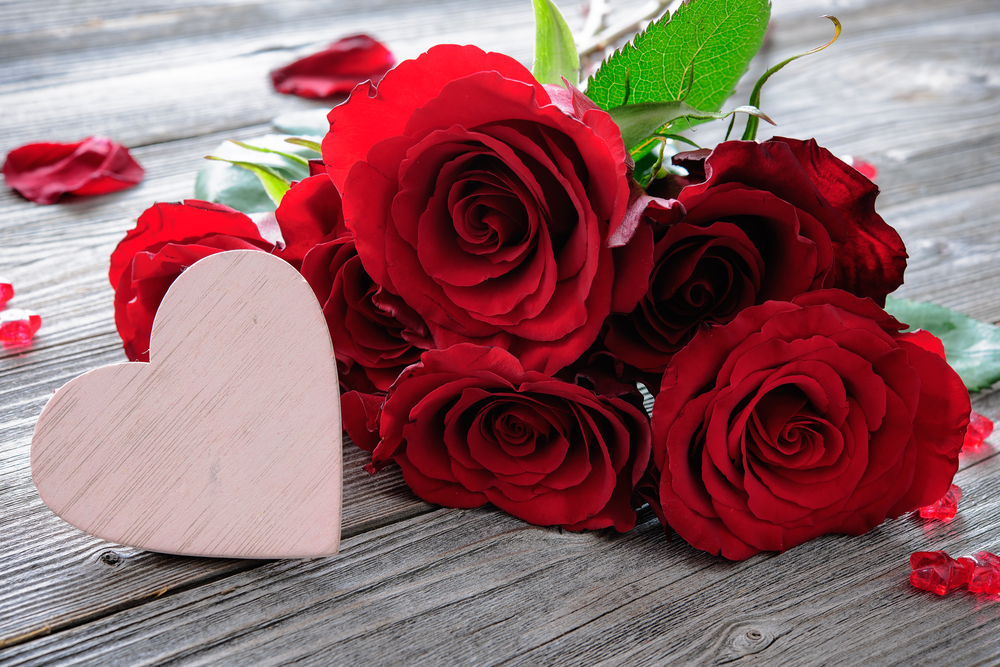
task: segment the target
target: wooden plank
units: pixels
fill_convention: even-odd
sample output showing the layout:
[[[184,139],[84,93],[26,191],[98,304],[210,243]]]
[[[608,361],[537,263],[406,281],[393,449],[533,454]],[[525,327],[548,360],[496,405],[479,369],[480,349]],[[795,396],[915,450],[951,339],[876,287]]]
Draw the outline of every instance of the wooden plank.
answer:
[[[214,7],[241,26],[252,26],[251,35],[211,32],[193,42],[189,32],[200,23],[186,20],[184,11],[177,14],[177,29],[183,31],[176,42],[153,43],[134,51],[124,47],[79,59],[75,50],[70,56],[20,65],[22,71],[9,70],[8,83],[0,86],[7,111],[0,119],[0,152],[33,140],[73,140],[87,134],[107,134],[132,147],[262,123],[281,112],[314,107],[317,103],[274,93],[267,72],[332,39],[355,32],[371,32],[386,42],[399,59],[413,57],[438,42],[473,43],[531,62],[534,38],[530,5],[515,0],[493,0],[473,5],[459,2],[368,4],[356,2],[332,13],[313,3],[294,2],[281,10],[255,3],[249,7]],[[100,43],[115,43],[114,30],[97,20],[91,40]],[[620,10],[641,6],[641,0],[626,0]],[[583,22],[577,11],[566,12],[575,26]],[[163,50],[171,52],[170,66],[163,66]],[[74,100],[73,114],[66,114],[65,100]],[[131,19],[140,22],[151,15],[141,14]],[[55,81],[46,83],[39,75],[54,77]],[[272,23],[272,12],[282,15]]]
[[[327,559],[273,563],[0,653],[8,665],[28,665],[65,660],[139,664],[310,664],[386,662],[413,664],[665,664],[718,664],[755,654],[767,660],[853,664],[870,657],[917,658],[928,663],[968,664],[994,655],[996,646],[985,640],[1000,630],[1000,606],[960,591],[944,599],[909,587],[908,555],[915,550],[944,549],[954,554],[996,547],[995,536],[1000,524],[1000,499],[992,491],[991,477],[1000,473],[1000,456],[993,455],[964,470],[957,479],[966,489],[960,516],[947,525],[903,517],[861,537],[827,536],[779,555],[762,555],[741,563],[729,563],[696,551],[677,539],[667,540],[647,510],[637,529],[621,536],[610,531],[575,533],[533,527],[491,510],[441,510],[345,540],[341,555]]]
[[[381,556],[352,567],[367,569],[366,579],[355,572],[338,584],[333,584],[342,571],[323,570],[315,602],[324,608],[312,613],[309,589],[316,583],[296,570],[297,564],[232,577],[204,590],[204,597],[190,598],[196,591],[176,595],[176,604],[163,611],[167,599],[84,626],[62,638],[52,637],[31,657],[35,641],[16,652],[0,651],[0,661],[54,657],[45,646],[67,657],[78,657],[72,643],[92,631],[98,635],[79,655],[102,662],[138,662],[146,649],[131,642],[149,638],[135,623],[157,624],[162,610],[170,623],[180,624],[190,604],[196,607],[243,577],[259,577],[253,585],[270,584],[264,597],[243,586],[240,595],[212,601],[212,616],[195,616],[206,624],[224,621],[216,636],[222,653],[236,646],[234,661],[255,659],[259,655],[305,655],[318,662],[328,662],[330,646],[348,646],[350,651],[371,657],[404,653],[416,662],[453,657],[460,642],[471,648],[466,656],[488,662],[506,654],[512,661],[546,661],[553,656],[604,658],[612,651],[622,662],[661,662],[664,655],[689,655],[692,661],[732,660],[762,645],[778,647],[774,659],[796,660],[796,647],[802,644],[819,656],[830,655],[829,645],[838,646],[829,629],[791,631],[784,635],[762,622],[754,626],[763,638],[779,635],[772,643],[747,634],[743,608],[752,610],[750,620],[772,619],[779,631],[786,626],[788,609],[803,604],[808,609],[812,578],[827,578],[815,595],[836,601],[827,607],[816,607],[820,625],[840,625],[863,637],[875,634],[864,624],[882,628],[885,610],[868,611],[871,605],[895,605],[903,613],[934,626],[912,644],[917,652],[933,640],[942,621],[953,622],[952,634],[962,637],[970,661],[985,632],[996,632],[991,619],[976,627],[956,597],[941,601],[924,597],[920,605],[943,603],[953,610],[938,618],[935,611],[923,613],[896,590],[882,587],[888,574],[876,576],[882,584],[867,588],[872,566],[888,563],[886,554],[899,546],[876,541],[871,549],[856,549],[857,540],[827,538],[807,547],[813,555],[803,560],[780,561],[797,555],[798,549],[776,559],[782,567],[759,570],[744,570],[708,559],[705,570],[729,567],[734,577],[708,580],[698,589],[699,569],[694,567],[672,573],[676,580],[690,580],[678,595],[669,590],[664,599],[660,591],[675,587],[674,578],[647,593],[634,588],[645,572],[664,567],[649,557],[664,548],[646,522],[634,537],[640,541],[632,550],[601,552],[606,536],[584,537],[586,546],[567,553],[551,542],[528,547],[524,554],[495,549],[504,536],[537,531],[489,512],[473,512],[467,523],[476,527],[455,529],[446,540],[420,522],[407,544],[400,542],[381,553],[389,560],[388,581],[380,576]],[[837,152],[851,152],[874,160],[881,170],[884,190],[880,208],[890,221],[900,226],[914,259],[903,294],[916,298],[926,296],[986,319],[999,320],[994,274],[984,275],[994,250],[997,159],[996,115],[995,51],[990,51],[991,25],[996,25],[996,11],[988,0],[942,4],[922,0],[906,4],[891,1],[862,3],[836,12],[848,25],[844,40],[826,53],[793,65],[772,80],[765,92],[765,105],[783,124],[779,131],[791,135],[813,133]],[[188,558],[176,563],[151,554],[123,552],[114,568],[99,559],[108,545],[84,539],[54,519],[38,502],[27,476],[27,440],[34,417],[52,388],[81,371],[120,358],[110,316],[110,290],[104,278],[108,252],[137,214],[155,198],[178,199],[189,188],[201,154],[186,155],[184,151],[205,145],[212,147],[221,135],[204,144],[180,142],[143,148],[143,158],[159,165],[142,189],[85,202],[42,209],[18,200],[11,194],[0,195],[0,267],[12,266],[21,290],[18,303],[42,303],[53,313],[37,345],[30,353],[0,358],[0,421],[4,426],[0,440],[0,537],[0,544],[14,543],[19,549],[13,560],[0,550],[0,559],[12,564],[0,583],[0,609],[13,623],[11,632],[45,632],[94,620],[121,607],[138,604],[165,590],[165,594],[233,574],[241,565],[212,568]],[[136,69],[115,69],[129,57],[127,47],[105,59],[99,48],[78,67],[66,64],[76,50],[63,59],[43,56],[20,69],[13,68],[12,84],[0,90],[6,111],[8,100],[29,103],[21,117],[40,134],[32,138],[74,137],[88,130],[88,121],[113,130],[135,122],[137,142],[144,143],[161,138],[202,134],[213,127],[264,121],[278,111],[271,102],[297,104],[301,102],[279,97],[243,116],[229,106],[216,113],[216,93],[196,90],[189,97],[134,84],[153,60],[156,48],[167,48],[180,59],[167,80],[184,81],[200,42],[186,34],[172,40],[151,33],[148,50],[137,49]],[[818,13],[811,1],[778,5],[769,62],[824,41],[828,25],[811,17]],[[192,643],[170,646],[185,625],[174,625],[167,629],[160,625],[148,654],[191,662],[217,656],[200,633]],[[523,28],[528,16],[504,24],[505,18],[488,10],[482,13],[498,27],[496,35],[486,35],[501,49],[527,59],[530,55],[529,35]],[[262,78],[269,65],[261,58],[248,68],[220,66],[220,76],[236,75],[260,78],[258,88],[244,93],[235,86],[220,88],[221,95],[254,103],[259,95],[270,95]],[[664,604],[687,605],[697,611],[696,619],[707,620],[702,628],[690,623],[679,632],[661,630],[676,625],[676,616],[650,611],[645,607]],[[270,37],[243,33],[234,47],[228,40],[213,57],[259,57],[253,52]],[[863,562],[854,569],[848,561],[848,592],[839,598],[835,578],[826,568],[824,551],[837,550],[836,566],[857,555]],[[244,610],[247,599],[276,604],[279,629],[267,632],[267,612],[259,609],[245,622],[228,618]],[[499,572],[493,558],[523,564],[528,577],[518,580],[516,568],[500,571],[496,586],[483,593],[483,583],[465,586],[474,571],[487,580]],[[400,35],[415,30],[414,50],[421,30],[430,31],[424,12],[391,16]],[[324,38],[325,27],[298,26],[292,40],[276,40],[278,47],[288,49]],[[376,517],[388,503],[370,490],[370,480],[357,477],[358,496]],[[42,71],[53,66],[57,89],[70,97],[44,93],[43,82],[28,83],[23,74]],[[988,482],[994,468],[972,468],[959,479],[970,479],[967,495]],[[150,94],[146,106],[136,105],[119,112],[115,100],[116,95]],[[622,649],[624,628],[630,627],[631,619],[640,619],[634,654]],[[80,108],[82,121],[72,119],[70,114],[40,107],[70,99]],[[116,653],[95,657],[103,650],[95,641],[121,641],[123,631],[128,636]],[[378,601],[366,615],[359,610],[381,589],[396,597],[389,602]],[[743,607],[714,602],[728,595],[730,589],[741,591]],[[575,580],[590,597],[551,584]],[[561,595],[573,599],[571,612],[560,613],[562,603],[548,600]],[[624,599],[626,611],[619,614],[601,599]],[[440,554],[449,558],[458,551],[460,564],[439,566]],[[411,578],[391,558],[422,570]],[[484,32],[471,23],[454,34],[480,35]],[[97,83],[82,73],[99,61]],[[496,649],[513,638],[517,654]],[[81,3],[81,15],[105,3]],[[465,615],[484,616],[479,625],[465,623]],[[724,591],[709,594],[706,588],[720,581]],[[396,475],[395,490],[412,501]],[[429,634],[429,639],[409,645],[411,636]],[[6,126],[0,141],[6,141],[17,128]],[[974,536],[996,527],[990,518]],[[926,655],[948,658],[938,646]],[[621,567],[622,562],[641,565],[633,572]],[[432,605],[434,594],[443,590],[440,606]],[[371,549],[380,548],[377,541],[384,532],[372,536]],[[325,640],[336,627],[342,639]],[[641,652],[641,642],[650,639],[650,652]],[[451,574],[460,578],[453,584],[440,580]],[[866,613],[850,617],[855,603]],[[534,574],[550,561],[554,564],[543,574]],[[780,581],[779,574],[795,574],[790,581]],[[246,631],[255,634],[241,638],[227,637]],[[357,529],[366,530],[380,524],[376,520]],[[111,630],[116,621],[124,624],[117,634]],[[753,607],[756,597],[763,597],[763,606]],[[876,601],[865,606],[866,595],[873,595]],[[682,649],[685,642],[695,647],[685,654]],[[349,612],[341,622],[338,615],[345,607]],[[864,644],[877,650],[876,638]],[[197,85],[211,87],[208,76]],[[498,612],[491,615],[490,603],[496,603]],[[599,564],[592,569],[588,564],[593,557]],[[963,42],[956,43],[955,34],[963,34]],[[883,531],[859,541],[879,538]],[[429,532],[427,545],[419,537]],[[633,591],[622,598],[620,589]],[[8,582],[15,586],[8,597]],[[382,609],[390,620],[379,618]],[[822,104],[835,97],[835,105]],[[345,513],[353,502],[345,500]],[[385,481],[384,472],[374,482]],[[769,647],[761,656],[773,655]],[[745,567],[757,568],[757,560]],[[914,625],[907,632],[921,631]],[[434,629],[443,634],[434,639]],[[289,645],[302,640],[299,648]]]

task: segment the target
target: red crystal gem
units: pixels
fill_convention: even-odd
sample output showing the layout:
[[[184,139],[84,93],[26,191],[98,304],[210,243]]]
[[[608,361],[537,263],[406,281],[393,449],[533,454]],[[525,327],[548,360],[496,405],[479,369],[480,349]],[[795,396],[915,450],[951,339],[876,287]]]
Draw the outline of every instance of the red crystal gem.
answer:
[[[968,585],[969,592],[980,593],[996,594],[1000,593],[1000,558],[993,554],[985,551],[980,551],[970,558],[961,560],[968,560],[972,562],[972,568]]]
[[[974,562],[967,558],[957,560],[953,559],[944,551],[916,552],[911,554],[910,561],[912,571],[910,577],[911,585],[919,589],[933,592],[939,595],[944,595],[949,591],[968,583],[973,567]]]
[[[13,285],[4,278],[0,277],[0,308],[4,307],[7,302],[14,296],[14,292]]]
[[[969,451],[978,449],[986,438],[991,434],[994,428],[993,422],[986,417],[973,411],[970,417],[970,422],[961,451]]]
[[[948,521],[954,518],[957,512],[957,507],[962,495],[962,489],[956,485],[952,484],[946,494],[942,498],[932,505],[919,508],[919,513],[922,518],[934,519]]]
[[[37,314],[23,309],[8,309],[0,313],[0,342],[5,346],[20,346],[29,344],[42,323],[41,317]]]

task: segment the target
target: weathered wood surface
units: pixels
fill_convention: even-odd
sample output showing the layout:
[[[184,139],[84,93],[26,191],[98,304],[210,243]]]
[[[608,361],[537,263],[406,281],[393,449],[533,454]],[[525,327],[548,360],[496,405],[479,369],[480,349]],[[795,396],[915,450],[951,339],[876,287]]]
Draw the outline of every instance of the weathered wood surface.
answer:
[[[105,132],[132,146],[148,174],[141,187],[104,197],[41,208],[0,190],[0,272],[15,281],[18,305],[41,311],[46,323],[30,351],[0,354],[0,664],[145,664],[171,662],[210,664],[372,662],[707,664],[726,662],[971,664],[1000,662],[1000,601],[958,593],[942,599],[909,588],[907,558],[910,551],[943,548],[954,554],[1000,547],[1000,506],[995,499],[1000,435],[985,452],[965,459],[957,481],[966,490],[958,519],[942,526],[902,518],[862,538],[827,537],[777,556],[761,556],[739,564],[720,561],[664,537],[649,512],[631,534],[571,534],[527,526],[492,510],[438,510],[412,497],[393,469],[371,478],[359,470],[364,455],[349,447],[345,454],[344,542],[339,556],[325,560],[263,563],[171,557],[122,548],[83,535],[60,521],[40,502],[29,477],[28,444],[35,419],[54,389],[86,370],[123,360],[113,323],[107,260],[114,245],[149,203],[189,197],[201,158],[224,139],[258,136],[273,115],[314,104],[271,92],[265,72],[317,44],[359,30],[381,37],[402,58],[442,41],[470,42],[530,60],[531,14],[527,0],[428,3],[416,0],[315,2],[61,0],[47,4],[0,1],[0,152],[32,140],[69,140]],[[994,0],[776,0],[769,45],[752,72],[827,40],[830,26],[819,14],[834,13],[845,23],[844,37],[830,50],[787,66],[764,90],[763,108],[780,124],[761,133],[816,138],[836,152],[863,157],[879,167],[880,211],[904,236],[911,258],[902,295],[941,303],[985,320],[1000,321],[1000,49],[1000,9]],[[996,418],[1000,394],[976,397],[976,409]],[[717,136],[703,126],[694,138],[709,145]],[[569,3],[562,5],[575,27],[583,22]]]

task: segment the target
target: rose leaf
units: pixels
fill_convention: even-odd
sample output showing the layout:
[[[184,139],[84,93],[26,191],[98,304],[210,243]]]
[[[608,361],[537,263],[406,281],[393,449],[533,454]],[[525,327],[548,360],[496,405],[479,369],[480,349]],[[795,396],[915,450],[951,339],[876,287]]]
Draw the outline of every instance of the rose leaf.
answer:
[[[675,127],[680,124],[691,125],[691,121],[721,119],[739,112],[763,119],[770,123],[774,124],[765,114],[755,107],[749,106],[742,106],[727,112],[703,111],[694,108],[681,101],[667,101],[630,104],[613,108],[608,111],[612,118],[620,128],[624,145],[630,148],[637,146],[648,137],[659,134],[670,134],[671,130],[686,129]]]
[[[286,180],[272,168],[261,164],[235,160],[230,160],[210,155],[205,159],[225,162],[253,173],[260,181],[265,192],[276,206],[280,205],[281,200],[290,187],[290,182]]]
[[[319,153],[307,146],[291,145],[285,135],[266,135],[237,143],[227,141],[216,148],[212,154],[224,160],[211,162],[199,171],[195,185],[195,198],[210,202],[224,204],[245,213],[252,213],[273,211],[277,206],[265,189],[259,177],[252,172],[230,163],[236,161],[256,164],[268,167],[286,182],[301,180],[309,175],[308,159],[319,157]]]
[[[271,124],[280,132],[291,135],[324,136],[329,130],[329,122],[327,118],[329,107],[312,109],[285,113],[272,119]]]
[[[1000,327],[973,319],[965,315],[932,303],[910,301],[889,296],[886,301],[886,310],[902,322],[909,324],[911,329],[923,329],[938,337],[943,343],[947,361],[962,379],[970,391],[977,391],[989,387],[1000,379]]]
[[[579,83],[579,75],[580,63],[573,35],[559,10],[551,0],[533,0],[536,24],[535,60],[531,72],[539,82],[545,84],[561,84],[563,77],[575,86]]]
[[[586,93],[597,105],[606,110],[629,104],[683,101],[695,109],[717,112],[733,91],[736,84],[761,46],[770,14],[769,0],[695,0],[683,4],[672,14],[653,22],[631,42],[612,55],[589,80]]]

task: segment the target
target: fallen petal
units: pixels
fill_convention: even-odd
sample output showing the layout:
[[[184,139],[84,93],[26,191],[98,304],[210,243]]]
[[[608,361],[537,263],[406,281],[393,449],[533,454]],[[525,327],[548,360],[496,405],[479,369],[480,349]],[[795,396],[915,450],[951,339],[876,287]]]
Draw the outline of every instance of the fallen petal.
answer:
[[[332,44],[325,50],[311,55],[271,72],[272,83],[278,92],[309,98],[324,98],[350,92],[357,84],[369,80],[376,84],[395,63],[395,58],[385,46],[364,34],[344,38]]]
[[[53,204],[66,193],[83,196],[105,194],[128,188],[142,181],[145,171],[130,155],[127,148],[105,137],[89,137],[77,143],[33,143],[15,149],[8,154],[2,170],[7,185],[28,199],[40,204]]]

